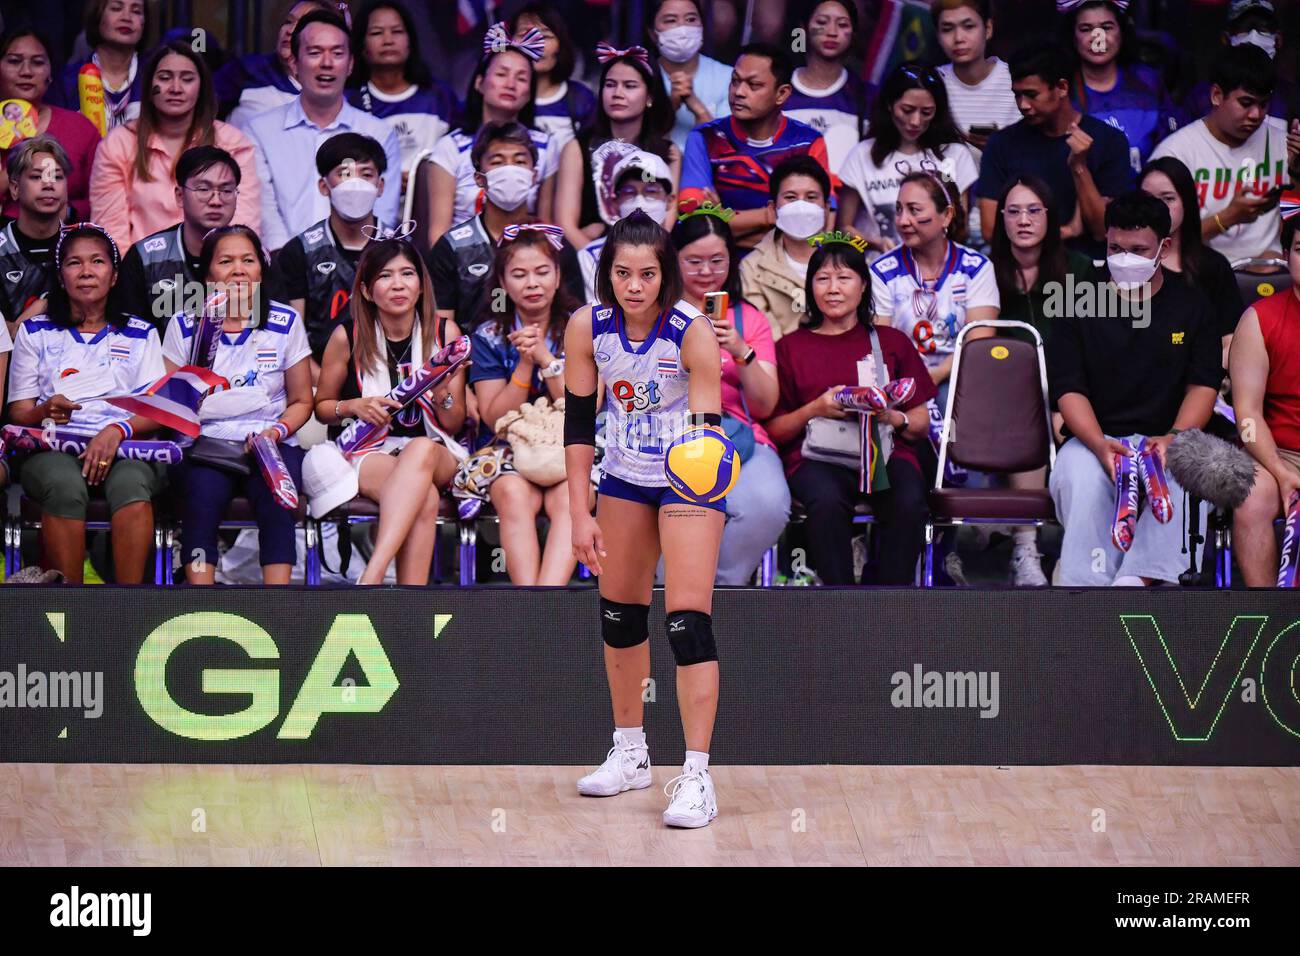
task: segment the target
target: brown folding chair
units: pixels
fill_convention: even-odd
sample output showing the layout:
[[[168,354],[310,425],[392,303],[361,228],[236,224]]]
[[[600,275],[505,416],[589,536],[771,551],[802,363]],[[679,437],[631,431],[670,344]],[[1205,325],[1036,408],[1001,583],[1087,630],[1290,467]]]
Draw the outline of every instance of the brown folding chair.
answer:
[[[1054,465],[1055,456],[1042,336],[1031,326],[1019,321],[995,320],[966,325],[958,335],[940,444],[935,486],[929,496],[930,517],[926,524],[923,578],[924,587],[933,587],[935,528],[974,524],[1013,524],[1038,526],[1055,519],[1054,504],[1047,489],[971,489],[942,487],[947,461],[972,471],[1008,475]],[[983,328],[1022,329],[1032,337],[1034,345],[1016,338],[998,337],[969,340],[970,331]]]

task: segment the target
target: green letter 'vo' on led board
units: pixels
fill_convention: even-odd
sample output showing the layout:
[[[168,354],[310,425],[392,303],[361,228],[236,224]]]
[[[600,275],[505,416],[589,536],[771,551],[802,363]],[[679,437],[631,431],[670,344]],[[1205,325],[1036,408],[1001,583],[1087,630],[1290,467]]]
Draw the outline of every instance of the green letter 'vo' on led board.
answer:
[[[196,612],[179,616],[163,623],[146,638],[137,657],[135,672],[136,691],[144,711],[161,727],[179,736],[201,740],[229,740],[252,734],[274,720],[279,714],[278,671],[258,669],[239,670],[208,668],[202,671],[203,693],[248,694],[253,698],[248,708],[233,714],[211,715],[196,713],[182,707],[171,697],[166,684],[166,669],[170,655],[182,644],[198,637],[212,637],[237,643],[253,660],[278,660],[278,649],[269,634],[259,626],[238,615],[220,612]]]
[[[335,619],[304,683],[278,735],[281,739],[306,739],[311,735],[322,713],[375,713],[381,710],[400,685],[368,616],[364,614],[339,614]],[[353,653],[365,675],[367,686],[336,687],[337,678],[347,659],[349,652]]]

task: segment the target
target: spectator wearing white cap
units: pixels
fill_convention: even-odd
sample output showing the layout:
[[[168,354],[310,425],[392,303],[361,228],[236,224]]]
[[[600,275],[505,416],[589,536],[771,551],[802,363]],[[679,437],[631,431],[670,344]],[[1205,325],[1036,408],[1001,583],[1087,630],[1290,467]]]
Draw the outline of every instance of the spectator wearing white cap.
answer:
[[[555,218],[574,247],[580,249],[603,234],[618,217],[611,218],[599,194],[608,190],[618,163],[629,153],[638,150],[657,157],[670,174],[664,177],[674,184],[680,179],[682,152],[667,138],[674,120],[669,98],[645,48],[636,45],[622,51],[602,42],[595,53],[601,65],[599,92],[593,126],[567,143],[561,155],[556,190]],[[667,229],[672,223],[671,215],[660,220]]]
[[[676,195],[670,170],[662,158],[652,153],[632,150],[617,161],[607,179],[608,187],[602,189],[598,200],[602,218],[611,225],[639,208],[656,221],[663,222],[676,217]],[[578,255],[586,301],[596,299],[595,284],[597,266],[606,238],[602,235],[580,248]]]

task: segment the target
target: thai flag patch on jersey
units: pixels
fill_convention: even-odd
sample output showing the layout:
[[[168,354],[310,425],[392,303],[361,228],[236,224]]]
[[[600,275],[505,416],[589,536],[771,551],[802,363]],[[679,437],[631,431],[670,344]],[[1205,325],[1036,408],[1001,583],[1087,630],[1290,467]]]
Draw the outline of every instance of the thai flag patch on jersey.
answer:
[[[664,375],[677,375],[679,371],[679,366],[677,360],[672,358],[661,358],[657,360],[657,373]]]
[[[131,351],[129,346],[125,344],[110,344],[110,355],[111,361],[125,362],[130,360],[131,355]]]
[[[258,348],[256,354],[256,361],[260,370],[272,370],[276,367],[278,358],[276,349],[271,348]]]

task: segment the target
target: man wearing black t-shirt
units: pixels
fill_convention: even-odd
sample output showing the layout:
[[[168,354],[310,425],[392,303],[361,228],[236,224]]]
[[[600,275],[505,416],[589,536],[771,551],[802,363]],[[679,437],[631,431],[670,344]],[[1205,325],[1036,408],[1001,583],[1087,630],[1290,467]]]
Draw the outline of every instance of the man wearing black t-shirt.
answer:
[[[1111,305],[1087,316],[1068,306],[1054,321],[1047,353],[1051,398],[1063,416],[1068,439],[1059,451],[1049,485],[1064,532],[1058,580],[1059,585],[1140,585],[1176,581],[1189,562],[1182,549],[1185,511],[1183,490],[1165,470],[1175,516],[1168,523],[1157,523],[1149,503],[1144,504],[1129,551],[1120,551],[1110,540],[1116,502],[1114,459],[1129,452],[1119,439],[1146,439],[1161,461],[1175,431],[1202,427],[1209,421],[1223,373],[1218,328],[1212,308],[1202,293],[1159,265],[1169,249],[1170,217],[1164,202],[1135,190],[1113,199],[1106,212],[1109,279],[1090,300]]]
[[[496,183],[491,171],[517,165],[532,172],[537,163],[537,150],[526,127],[517,122],[484,123],[470,151],[478,185],[484,189],[482,212],[470,219],[452,226],[434,245],[427,260],[440,317],[453,319],[464,334],[469,335],[484,321],[491,306],[487,281],[492,269],[496,246],[506,226],[530,222],[525,190],[511,193]],[[583,280],[576,253],[566,239],[560,251],[562,280],[578,302],[584,299]]]
[[[45,311],[43,301],[54,282],[53,250],[67,209],[67,176],[71,167],[65,151],[57,141],[47,136],[37,136],[25,141],[10,151],[7,163],[10,196],[18,203],[18,217],[0,230],[0,311],[13,333],[19,321]]]
[[[348,306],[360,256],[369,239],[364,228],[376,229],[378,221],[373,211],[377,199],[383,192],[387,158],[382,145],[371,137],[355,132],[343,132],[329,138],[317,149],[318,190],[330,198],[330,215],[285,243],[272,263],[271,297],[288,303],[302,315],[312,351],[314,379],[317,375],[327,342],[336,325],[349,316]]]
[[[241,176],[239,165],[228,152],[215,146],[198,146],[185,151],[178,160],[175,171],[177,199],[183,214],[182,222],[145,237],[133,244],[123,258],[116,289],[123,311],[151,321],[163,337],[171,317],[205,297],[200,287],[199,259],[204,237],[212,229],[229,225],[234,215]]]
[[[992,133],[982,157],[976,188],[984,240],[991,241],[997,217],[997,204],[1003,190],[1018,175],[1031,174],[1045,180],[1052,192],[1063,234],[1072,247],[1097,259],[1103,254],[1104,214],[1108,199],[1133,187],[1133,176],[1127,139],[1122,132],[1091,116],[1079,113],[1071,103],[1069,84],[1069,57],[1051,44],[1040,45],[1013,58],[1009,63],[1016,103],[1024,118],[1014,125]]]

